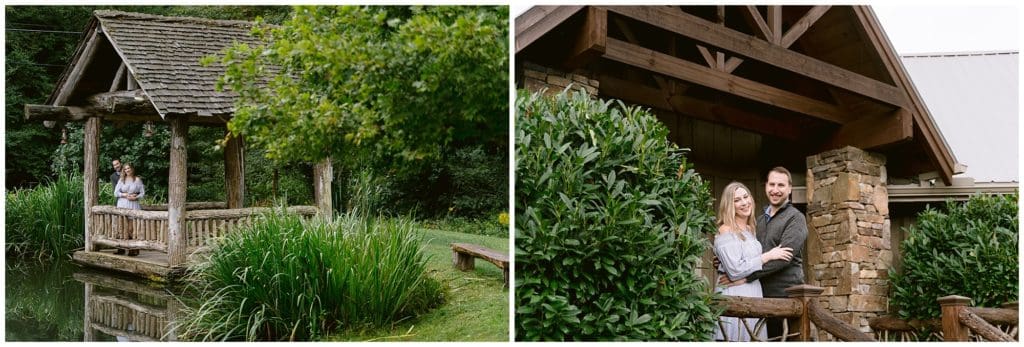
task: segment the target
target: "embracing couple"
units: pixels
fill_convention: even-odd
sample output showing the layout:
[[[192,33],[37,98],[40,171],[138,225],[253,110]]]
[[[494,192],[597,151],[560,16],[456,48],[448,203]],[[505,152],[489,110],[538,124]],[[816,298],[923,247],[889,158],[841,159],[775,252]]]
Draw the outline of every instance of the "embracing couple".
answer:
[[[719,201],[717,224],[719,228],[714,241],[714,249],[717,259],[719,277],[717,291],[725,295],[751,297],[786,297],[785,288],[804,283],[801,254],[807,235],[806,221],[803,213],[796,209],[789,200],[792,187],[791,173],[783,167],[775,167],[768,172],[765,190],[770,206],[761,211],[756,210],[751,191],[741,183],[733,182],[726,186]],[[723,317],[715,332],[715,340],[740,341],[752,340],[747,328],[754,329],[757,319],[747,318],[747,324],[743,324],[739,318]],[[757,331],[754,340],[763,340],[783,336],[783,321],[778,318],[768,318],[767,323],[767,333],[764,328]],[[792,331],[796,326],[792,320],[788,325]]]

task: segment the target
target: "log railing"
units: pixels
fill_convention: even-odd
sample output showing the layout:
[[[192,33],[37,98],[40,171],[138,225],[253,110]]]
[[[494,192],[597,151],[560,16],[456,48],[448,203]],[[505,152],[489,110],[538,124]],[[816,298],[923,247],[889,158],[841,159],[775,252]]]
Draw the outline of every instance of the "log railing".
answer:
[[[869,320],[869,324],[877,339],[885,341],[1015,341],[1019,340],[1018,321],[1019,313],[1016,302],[1009,303],[1000,308],[969,307],[970,298],[958,296],[948,296],[939,299],[942,310],[942,318],[923,321],[917,320],[907,321],[891,316],[881,316]]]
[[[83,283],[85,292],[84,327],[84,342],[104,340],[94,333],[98,332],[130,341],[176,341],[177,337],[170,323],[176,320],[181,309],[177,299],[164,288],[155,287],[150,284],[92,272],[80,272],[74,274],[75,280]]]
[[[790,298],[758,298],[725,296],[720,302],[725,308],[722,316],[745,318],[795,318],[799,326],[791,327],[785,322],[789,319],[783,319],[783,336],[769,339],[784,341],[794,339],[801,341],[875,341],[871,336],[860,331],[848,324],[831,316],[829,312],[820,308],[816,301],[823,288],[807,285],[797,285],[787,289]],[[763,322],[759,322],[753,326],[749,326],[744,319],[739,320],[751,336],[756,336],[755,331],[765,328]]]
[[[95,245],[105,247],[115,247],[168,252],[168,212],[155,210],[137,210],[118,208],[111,206],[94,206],[91,211],[93,215],[91,219],[91,242]],[[223,236],[240,227],[249,224],[252,218],[262,213],[273,212],[275,208],[242,208],[240,209],[215,209],[187,210],[185,226],[187,232],[186,243],[187,251],[191,253],[208,246],[211,239]],[[312,206],[294,206],[286,208],[288,212],[309,216],[316,214],[316,208]],[[215,206],[208,203],[199,203],[185,208]]]

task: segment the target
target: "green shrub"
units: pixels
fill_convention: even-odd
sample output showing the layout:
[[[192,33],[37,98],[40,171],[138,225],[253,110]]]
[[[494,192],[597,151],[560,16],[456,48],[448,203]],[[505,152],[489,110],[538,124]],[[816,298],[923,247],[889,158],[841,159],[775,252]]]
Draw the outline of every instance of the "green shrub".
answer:
[[[199,306],[189,309],[182,330],[186,338],[202,340],[314,340],[325,336],[334,330],[357,327],[379,327],[422,313],[440,303],[441,285],[425,273],[425,258],[421,249],[421,235],[417,233],[414,224],[405,220],[370,220],[344,215],[332,221],[306,220],[298,216],[269,214],[257,219],[252,225],[226,237],[187,280],[198,290]]]
[[[487,153],[480,145],[456,149],[444,163],[445,170],[450,176],[451,186],[449,194],[450,212],[461,216],[490,218],[498,212],[508,210],[508,158],[504,153],[492,154]]]
[[[929,208],[920,214],[915,225],[905,229],[909,236],[900,246],[903,262],[903,268],[901,274],[890,268],[889,274],[893,289],[893,295],[890,302],[896,309],[899,316],[905,319],[926,319],[940,317],[941,311],[936,299],[948,295],[958,295],[973,298],[972,306],[997,307],[1006,302],[1018,300],[1019,281],[1018,274],[1018,194],[1000,196],[984,195],[973,196],[965,203],[947,202],[943,210]]]
[[[84,245],[84,202],[83,179],[78,175],[60,174],[55,180],[41,184],[33,188],[17,189],[6,194],[5,214],[5,251],[10,255],[31,256],[41,258],[50,258],[68,254],[73,250]],[[113,188],[109,182],[99,183],[98,204],[114,205]]]
[[[709,340],[716,317],[706,283],[697,275],[696,264],[707,246],[704,233],[713,231],[710,191],[706,183],[687,166],[681,149],[667,141],[668,129],[646,111],[618,103],[590,100],[584,93],[560,94],[552,98],[521,92],[517,99],[516,162],[516,339],[521,340]]]

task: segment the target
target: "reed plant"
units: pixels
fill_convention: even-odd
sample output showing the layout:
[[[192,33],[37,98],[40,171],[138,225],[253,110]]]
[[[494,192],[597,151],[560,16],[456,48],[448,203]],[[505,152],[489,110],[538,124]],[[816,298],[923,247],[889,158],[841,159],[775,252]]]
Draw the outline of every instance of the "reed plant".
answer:
[[[412,222],[400,219],[372,220],[345,214],[330,221],[319,219],[306,220],[298,216],[281,213],[263,215],[250,226],[221,240],[208,257],[186,280],[198,291],[198,304],[188,308],[181,329],[184,338],[207,341],[241,340],[298,341],[316,340],[340,329],[385,326],[425,312],[441,303],[442,287],[426,273],[426,260],[421,248],[421,236]]]
[[[19,189],[6,193],[5,215],[5,225],[6,229],[5,250],[8,255],[13,255],[45,259],[67,254],[84,244],[84,205],[83,180],[79,174],[61,174],[55,179],[31,188]],[[111,185],[107,183],[101,183],[99,189],[99,204],[112,204],[114,200]]]

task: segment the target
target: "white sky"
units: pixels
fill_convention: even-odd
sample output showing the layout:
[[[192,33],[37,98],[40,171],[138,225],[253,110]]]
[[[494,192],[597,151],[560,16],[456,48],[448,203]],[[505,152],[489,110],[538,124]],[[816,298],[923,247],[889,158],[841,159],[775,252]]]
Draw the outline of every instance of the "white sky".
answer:
[[[950,52],[1020,50],[1020,29],[1019,22],[1021,7],[1016,5],[1011,1],[977,1],[978,5],[965,5],[964,3],[903,1],[895,5],[874,3],[872,7],[898,54]],[[510,13],[513,19],[531,6],[517,3],[512,3]],[[605,3],[599,0],[594,3]],[[823,3],[829,1],[817,1]]]

